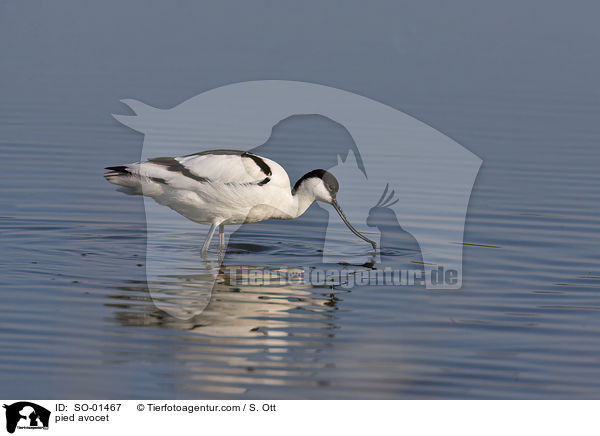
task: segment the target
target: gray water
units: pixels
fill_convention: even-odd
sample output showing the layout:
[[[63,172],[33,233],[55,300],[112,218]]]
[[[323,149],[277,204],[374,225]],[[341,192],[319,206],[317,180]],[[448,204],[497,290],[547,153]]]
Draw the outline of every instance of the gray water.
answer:
[[[222,6],[105,2],[93,6],[64,1],[48,3],[3,2],[0,7],[0,155],[0,294],[0,396],[7,398],[532,398],[598,398],[600,374],[599,168],[600,110],[597,7],[544,2],[504,2],[495,6],[460,2],[426,2],[370,7],[346,2],[325,6],[316,2],[283,6],[257,2]],[[376,286],[347,289],[301,285],[244,286],[221,275],[207,311],[185,322],[158,310],[147,292],[145,272],[145,219],[142,199],[122,195],[102,179],[102,167],[139,160],[143,137],[113,120],[110,113],[127,113],[121,98],[135,98],[166,109],[203,91],[229,83],[268,78],[309,81],[345,89],[395,107],[441,131],[484,160],[470,200],[465,231],[463,288],[450,291]],[[319,263],[321,240],[331,208],[315,205],[299,221],[252,224],[235,233],[224,264],[266,268],[295,268]],[[264,155],[292,165],[292,177],[322,165],[317,153],[323,137],[347,145],[347,133],[325,120],[301,116],[271,138]],[[201,226],[171,240],[170,247],[196,257],[206,228]],[[302,142],[305,154],[289,157],[277,144]],[[192,271],[173,275],[182,283],[196,279]],[[404,259],[418,262],[418,252]]]

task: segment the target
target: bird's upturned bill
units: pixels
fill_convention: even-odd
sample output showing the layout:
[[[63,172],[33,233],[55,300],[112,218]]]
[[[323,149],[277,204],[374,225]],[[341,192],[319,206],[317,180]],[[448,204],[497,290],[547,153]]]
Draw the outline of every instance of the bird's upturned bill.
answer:
[[[343,212],[336,200],[334,199],[332,202],[332,204],[344,222],[351,231],[357,236],[367,242],[371,244],[374,250],[376,250],[376,243],[366,237],[354,228],[350,223]]]

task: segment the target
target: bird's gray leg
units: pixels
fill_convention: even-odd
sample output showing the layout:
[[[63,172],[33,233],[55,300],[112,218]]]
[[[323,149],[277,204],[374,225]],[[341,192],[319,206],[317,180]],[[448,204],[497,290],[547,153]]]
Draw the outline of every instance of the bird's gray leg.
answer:
[[[219,226],[219,251],[222,251],[224,248],[225,239],[224,238],[224,226],[225,225],[221,224]]]
[[[216,223],[213,223],[210,228],[201,250],[201,252],[202,256],[206,256],[212,238],[216,229],[217,225]]]

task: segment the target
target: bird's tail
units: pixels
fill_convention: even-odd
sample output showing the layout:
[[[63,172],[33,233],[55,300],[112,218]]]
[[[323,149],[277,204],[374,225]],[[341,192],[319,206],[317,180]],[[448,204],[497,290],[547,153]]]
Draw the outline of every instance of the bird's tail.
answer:
[[[114,166],[104,168],[109,171],[104,174],[105,179],[110,183],[121,186],[120,191],[129,195],[142,195],[142,185],[139,176],[133,173],[128,166]]]

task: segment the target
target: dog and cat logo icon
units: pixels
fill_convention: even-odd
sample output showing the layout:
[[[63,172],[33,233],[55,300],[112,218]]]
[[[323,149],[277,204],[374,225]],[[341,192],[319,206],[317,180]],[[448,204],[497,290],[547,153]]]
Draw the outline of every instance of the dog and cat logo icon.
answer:
[[[4,405],[6,416],[6,429],[10,434],[14,433],[16,429],[48,429],[50,416],[51,412],[45,408],[34,403],[25,401],[17,402],[10,405]]]

